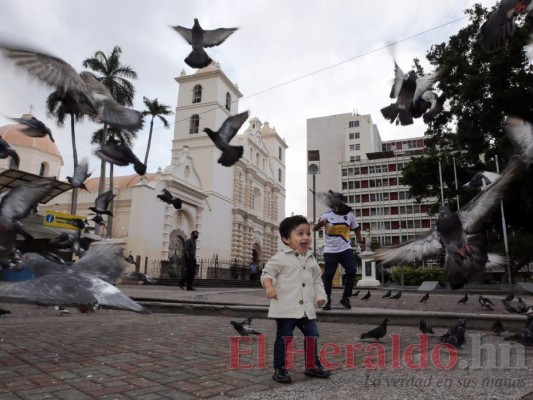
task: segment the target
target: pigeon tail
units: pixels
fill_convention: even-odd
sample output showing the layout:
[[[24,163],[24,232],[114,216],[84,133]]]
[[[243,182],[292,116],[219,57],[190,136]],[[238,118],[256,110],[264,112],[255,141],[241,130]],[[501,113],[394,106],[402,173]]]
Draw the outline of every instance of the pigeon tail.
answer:
[[[413,118],[411,113],[409,109],[399,109],[398,112],[398,117],[402,126],[410,125],[413,124]]]
[[[207,67],[212,61],[212,60],[202,47],[198,49],[193,49],[191,53],[184,59],[185,63],[192,68],[198,68],[196,69]]]
[[[224,166],[228,167],[231,166],[237,162],[242,156],[244,151],[243,146],[229,146],[229,148],[223,151],[221,156],[218,160],[218,162]]]
[[[147,169],[146,165],[139,161],[135,162],[134,163],[134,169],[137,174],[141,176],[142,176],[146,173],[146,169]]]
[[[398,115],[398,106],[394,103],[380,110],[384,118],[390,121],[391,125],[394,122]]]

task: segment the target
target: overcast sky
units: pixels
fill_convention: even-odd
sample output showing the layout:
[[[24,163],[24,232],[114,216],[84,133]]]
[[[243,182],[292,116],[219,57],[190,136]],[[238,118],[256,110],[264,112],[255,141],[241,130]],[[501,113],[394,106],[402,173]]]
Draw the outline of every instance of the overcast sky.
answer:
[[[477,2],[470,0],[385,0],[372,2],[355,0],[79,0],[0,0],[0,39],[29,45],[62,58],[79,71],[83,69],[81,62],[99,50],[109,54],[116,44],[122,48],[121,62],[131,66],[138,74],[134,109],[143,110],[143,95],[175,108],[177,101],[178,86],[174,79],[184,68],[188,74],[195,72],[183,62],[191,48],[169,25],[191,26],[197,17],[204,29],[236,26],[241,28],[220,46],[208,49],[210,55],[243,93],[239,109],[270,123],[287,143],[286,213],[306,214],[306,119],[350,112],[371,115],[384,140],[422,136],[425,127],[421,119],[408,127],[396,127],[384,119],[379,110],[390,103],[389,95],[393,74],[393,58],[387,44],[417,35],[394,46],[394,56],[402,69],[408,70],[417,56],[428,70],[425,55],[432,45],[444,42],[468,23],[463,11]],[[19,117],[33,105],[33,114],[51,128],[64,160],[61,178],[72,173],[72,154],[69,128],[58,129],[54,121],[45,119],[45,100],[51,89],[17,70],[10,63],[0,58],[0,126],[11,122],[4,116]],[[169,165],[173,128],[165,129],[156,121],[147,172]],[[78,130],[78,149],[81,157],[88,156],[95,176],[99,174],[99,161],[91,155],[90,136],[100,126],[86,121]],[[140,133],[133,150],[144,160],[149,126],[147,122]],[[115,168],[117,176],[134,172],[130,168]],[[489,8],[497,1],[476,1]]]

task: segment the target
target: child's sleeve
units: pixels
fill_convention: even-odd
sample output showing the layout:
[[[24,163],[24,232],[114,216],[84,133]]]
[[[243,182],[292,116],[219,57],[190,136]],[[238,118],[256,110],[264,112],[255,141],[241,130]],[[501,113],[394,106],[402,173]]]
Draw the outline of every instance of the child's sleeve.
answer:
[[[262,271],[260,279],[263,287],[264,287],[264,280],[268,278],[272,280],[272,285],[275,286],[277,277],[279,274],[281,265],[277,257],[273,256],[266,264]]]
[[[324,300],[328,301],[327,300],[327,294],[326,294],[322,278],[322,272],[317,263],[313,268],[314,290],[315,288],[315,301]]]

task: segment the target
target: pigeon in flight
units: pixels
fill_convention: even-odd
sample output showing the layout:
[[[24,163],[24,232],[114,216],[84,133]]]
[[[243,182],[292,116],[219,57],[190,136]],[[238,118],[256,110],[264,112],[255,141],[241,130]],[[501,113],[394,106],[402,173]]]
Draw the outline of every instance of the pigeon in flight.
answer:
[[[161,194],[155,196],[164,202],[170,205],[173,205],[176,210],[177,210],[181,209],[182,205],[182,200],[178,198],[173,196],[167,189],[162,189],[162,190]]]
[[[419,330],[424,334],[435,334],[435,332],[433,330],[431,325],[427,323],[422,319],[419,319]]]
[[[5,159],[10,156],[14,165],[15,169],[18,169],[20,164],[20,159],[18,154],[4,139],[0,137],[0,159]]]
[[[105,223],[101,215],[100,214],[96,214],[91,220],[96,224],[101,226],[106,227]]]
[[[86,255],[75,263],[75,267],[69,268],[51,261],[36,253],[26,253],[21,262],[22,266],[34,272],[36,278],[27,281],[5,284],[0,287],[0,300],[5,302],[26,303],[38,303],[46,305],[52,305],[75,306],[82,310],[93,309],[95,305],[104,306],[134,311],[140,313],[149,313],[149,311],[122,293],[114,284],[116,280],[124,270],[124,263],[116,254],[116,247],[106,243],[102,243],[88,250]]]
[[[518,14],[522,14],[526,12],[531,16],[533,9],[533,3],[529,0],[501,0],[497,8],[487,19],[480,29],[480,34],[482,45],[482,49],[487,53],[492,53],[507,45],[514,33],[516,28],[515,19]]]
[[[519,150],[520,154],[520,158],[529,164],[533,163],[533,126],[532,124],[517,117],[508,117],[506,124],[506,131],[510,139]]]
[[[452,289],[458,289],[464,286],[468,279],[476,276],[482,272],[489,261],[494,264],[504,266],[506,262],[505,257],[497,256],[489,257],[487,240],[483,227],[487,216],[499,203],[507,186],[519,176],[524,168],[524,164],[519,157],[512,157],[501,177],[488,188],[479,194],[457,212],[452,212],[444,205],[440,206],[436,225],[423,235],[410,240],[400,245],[378,249],[376,253],[376,259],[387,265],[410,264],[422,261],[424,259],[440,256],[443,246],[446,254],[444,265],[445,276]]]
[[[387,318],[385,318],[380,325],[373,329],[365,333],[361,334],[360,339],[372,338],[377,340],[377,342],[381,342],[380,341],[379,339],[383,338],[386,334],[387,330],[387,322],[390,320]]]
[[[113,213],[108,209],[109,203],[117,196],[110,191],[112,190],[105,192],[100,195],[95,199],[95,203],[94,207],[89,207],[89,209],[99,215],[105,214],[113,217]]]
[[[493,324],[491,328],[491,331],[497,335],[499,335],[503,332],[505,331],[503,324],[500,317],[497,317],[496,321]]]
[[[368,300],[371,296],[371,294],[369,290],[368,289],[367,294],[366,294],[360,299],[363,300]]]
[[[345,198],[342,193],[331,191],[333,190],[328,190],[328,192],[322,193],[317,193],[317,199],[321,201],[328,207],[332,209],[336,214],[341,215],[346,215],[353,209],[345,203]]]
[[[95,155],[103,160],[119,166],[126,166],[132,163],[136,173],[141,176],[146,173],[146,167],[137,157],[133,152],[130,147],[123,143],[120,143],[114,140],[108,140],[108,142],[95,151]]]
[[[465,189],[479,190],[483,191],[487,189],[493,183],[499,179],[501,175],[493,172],[487,171],[480,171],[475,174],[470,181],[463,185],[462,188]]]
[[[48,135],[51,141],[55,142],[52,136],[51,130],[40,120],[33,116],[27,117],[24,116],[20,118],[9,118],[12,120],[26,127],[19,131],[21,131],[24,134],[31,137],[44,137]]]
[[[423,115],[423,119],[425,123],[431,122],[443,109],[444,104],[447,98],[445,94],[441,94],[439,97],[434,91],[426,91],[421,95],[421,99],[429,103],[430,105],[429,109]]]
[[[212,30],[205,30],[201,27],[197,18],[195,18],[193,27],[191,29],[180,26],[173,26],[172,28],[180,34],[192,47],[192,52],[183,61],[192,68],[203,68],[209,65],[213,61],[205,51],[204,48],[206,48],[217,46],[224,42],[231,34],[235,32],[238,28],[220,28]]]
[[[219,163],[227,167],[231,166],[237,162],[243,155],[243,146],[233,146],[228,144],[237,133],[240,128],[248,118],[249,114],[247,111],[227,118],[218,131],[214,131],[208,128],[204,129],[217,148],[221,150],[222,154],[218,160]]]
[[[390,297],[390,299],[394,299],[396,300],[400,299],[402,295],[402,291],[401,290],[394,295]]]
[[[72,177],[68,176],[66,177],[67,181],[71,184],[73,188],[78,188],[88,190],[84,183],[85,180],[90,177],[92,173],[88,173],[88,163],[87,159],[83,159],[83,160],[79,162],[77,166],[75,167],[74,172]]]
[[[382,115],[392,123],[399,123],[403,126],[413,124],[412,107],[417,104],[423,93],[427,91],[439,78],[441,72],[436,72],[423,76],[419,77],[413,69],[406,74],[395,61],[395,77],[390,95],[391,99],[396,98],[396,102],[389,105],[381,110]],[[418,113],[421,116],[424,110]]]
[[[393,291],[389,290],[381,297],[384,298],[389,298],[391,296],[391,292]]]
[[[458,304],[462,303],[464,306],[469,299],[468,294],[469,293],[464,293],[466,294],[456,303]]]
[[[39,180],[25,184],[4,192],[0,193],[0,223],[6,228],[23,236],[25,240],[31,241],[34,238],[24,230],[23,225],[20,221],[28,216],[33,209],[49,194],[53,187],[49,181],[43,180]]]
[[[247,318],[247,319],[240,323],[235,321],[230,321],[230,324],[232,324],[236,331],[242,336],[257,335],[261,335],[262,333],[256,331],[251,327],[252,319],[253,318]]]
[[[61,59],[37,50],[4,44],[0,44],[0,49],[6,57],[13,60],[18,67],[26,69],[28,73],[34,76],[58,91],[62,97],[69,98],[70,106],[80,113],[86,114],[100,122],[126,130],[137,130],[143,127],[142,114],[136,110],[125,108],[116,102],[108,88],[102,83],[91,72],[85,71],[78,74],[72,66]]]
[[[420,303],[426,303],[429,298],[429,292],[428,292],[421,298]]]

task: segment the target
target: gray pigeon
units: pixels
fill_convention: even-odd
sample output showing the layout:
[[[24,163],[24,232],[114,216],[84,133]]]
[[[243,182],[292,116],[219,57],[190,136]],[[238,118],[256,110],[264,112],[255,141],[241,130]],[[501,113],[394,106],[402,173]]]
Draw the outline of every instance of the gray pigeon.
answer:
[[[78,188],[88,190],[84,183],[87,178],[91,176],[91,173],[88,173],[88,163],[87,159],[84,159],[75,167],[74,172],[72,177],[68,176],[66,177],[67,181],[71,184],[73,188]]]
[[[96,214],[91,220],[96,224],[101,226],[106,227],[105,223],[101,215],[100,214]]]
[[[352,211],[352,208],[348,206],[345,202],[345,196],[341,193],[335,192],[329,189],[328,192],[322,193],[317,193],[317,199],[323,202],[328,207],[332,209],[336,214],[341,215],[345,215]]]
[[[90,72],[86,71],[78,74],[72,66],[61,59],[45,53],[22,46],[0,44],[0,48],[7,58],[14,60],[15,64],[48,85],[54,87],[61,97],[68,98],[69,110],[89,115],[96,120],[122,129],[137,130],[142,127],[142,114],[136,110],[125,108],[116,102],[108,88],[103,84]]]
[[[391,295],[392,291],[390,290],[389,290],[381,297],[384,298],[389,298]]]
[[[366,294],[360,299],[363,300],[367,300],[371,297],[371,293],[368,289],[367,294]]]
[[[520,157],[529,164],[533,163],[533,126],[532,124],[517,117],[508,117],[506,124],[506,128],[507,134],[515,146],[519,149]]]
[[[261,335],[261,333],[254,330],[251,326],[252,318],[248,318],[241,323],[234,321],[230,321],[230,322],[236,330],[241,336],[257,335]]]
[[[439,341],[443,342],[451,336],[456,335],[460,327],[461,328],[466,329],[466,321],[463,319],[459,319],[457,323],[453,326],[448,329],[446,333],[439,337]]]
[[[430,108],[423,115],[423,119],[425,123],[431,122],[443,109],[444,104],[446,100],[446,95],[442,93],[439,97],[434,91],[426,91],[421,95],[421,99],[425,101],[430,103]]]
[[[390,320],[387,318],[385,318],[380,325],[373,329],[365,333],[361,334],[360,339],[373,338],[377,340],[377,342],[386,335],[387,329],[387,322]]]
[[[493,324],[491,328],[491,331],[497,335],[499,335],[503,332],[505,331],[505,330],[500,317],[497,317],[496,321]]]
[[[34,238],[23,229],[23,225],[20,221],[28,216],[33,209],[48,195],[53,188],[53,184],[45,180],[39,180],[25,184],[4,192],[0,193],[0,223],[6,228],[23,236],[26,240],[30,241]]]
[[[430,294],[429,296],[429,292],[427,292],[420,300],[419,302],[422,303],[426,303],[429,298]]]
[[[107,209],[111,200],[117,196],[110,191],[105,192],[100,195],[95,199],[95,203],[94,207],[89,207],[89,209],[99,215],[105,214],[108,215],[113,216],[113,213]],[[94,221],[94,217],[92,220]]]
[[[394,299],[396,300],[400,299],[402,295],[402,291],[401,290],[394,295],[390,297],[390,299]]]
[[[459,326],[458,326],[455,332],[444,339],[442,341],[443,343],[447,343],[457,348],[461,347],[464,344],[465,340],[465,327],[461,325]]]
[[[485,308],[489,311],[493,311],[494,309],[493,305],[489,302],[491,301],[486,301],[489,300],[481,296],[479,296],[479,302],[481,306]]]
[[[227,118],[218,131],[214,131],[208,128],[204,129],[217,148],[221,150],[222,154],[218,160],[219,163],[227,167],[231,166],[237,162],[243,155],[243,146],[235,146],[228,144],[237,133],[240,128],[248,118],[249,114],[247,111]]]
[[[462,188],[465,189],[479,190],[483,191],[487,189],[493,183],[501,177],[501,175],[493,172],[487,171],[480,171],[475,174],[470,181],[463,185]]]
[[[75,262],[75,267],[69,268],[51,261],[36,253],[26,253],[21,262],[22,266],[33,271],[36,276],[33,280],[7,284],[0,286],[0,300],[5,302],[26,303],[37,303],[47,305],[77,306],[82,312],[88,309],[93,309],[96,305],[129,310],[141,313],[149,313],[149,311],[122,293],[114,284],[116,280],[124,270],[124,263],[116,254],[116,247],[106,243],[102,243],[88,250],[86,256]]]
[[[224,42],[230,35],[239,28],[220,28],[212,30],[205,30],[201,27],[197,18],[195,18],[193,27],[191,29],[180,26],[173,26],[172,28],[180,34],[192,47],[192,52],[183,60],[192,68],[203,68],[209,65],[213,61],[205,51],[204,48],[206,48],[217,46]]]
[[[7,157],[11,157],[15,169],[18,169],[20,164],[20,159],[18,154],[4,139],[0,137],[0,159],[6,159]]]
[[[514,156],[500,178],[484,191],[480,193],[467,204],[457,212],[452,212],[444,205],[440,207],[436,226],[432,227],[426,234],[410,240],[401,245],[378,249],[376,253],[376,259],[386,265],[411,264],[427,258],[433,258],[439,256],[444,247],[446,254],[444,265],[445,276],[452,289],[458,289],[464,286],[468,279],[478,276],[485,268],[489,261],[495,265],[506,266],[505,258],[497,255],[489,257],[487,238],[483,231],[483,225],[487,215],[499,204],[505,189],[524,170],[524,162],[519,158]]]
[[[520,314],[520,311],[508,302],[507,300],[503,299],[501,300],[503,305],[504,305],[505,310],[512,314]]]
[[[517,15],[526,12],[531,13],[533,4],[530,4],[531,0],[501,0],[497,8],[487,19],[480,29],[480,35],[483,51],[490,53],[494,52],[507,45],[514,33],[516,28],[515,19]]]
[[[28,136],[33,137],[44,137],[48,135],[53,142],[55,142],[52,136],[51,130],[44,123],[33,116],[28,118],[24,117],[18,118],[10,118],[14,121],[26,126],[26,127],[21,130],[22,133]]]
[[[114,140],[109,140],[107,143],[95,151],[95,155],[103,160],[119,166],[126,166],[132,163],[136,173],[141,176],[146,173],[146,167],[137,157],[133,152],[130,147],[123,143],[120,143]]]
[[[419,330],[424,334],[435,334],[435,332],[433,330],[431,325],[427,323],[422,319],[419,319]]]
[[[468,294],[469,293],[464,293],[466,294],[456,303],[458,304],[462,303],[464,306],[469,299]]]

